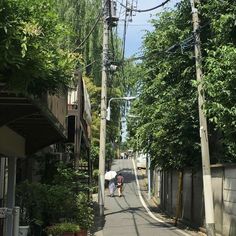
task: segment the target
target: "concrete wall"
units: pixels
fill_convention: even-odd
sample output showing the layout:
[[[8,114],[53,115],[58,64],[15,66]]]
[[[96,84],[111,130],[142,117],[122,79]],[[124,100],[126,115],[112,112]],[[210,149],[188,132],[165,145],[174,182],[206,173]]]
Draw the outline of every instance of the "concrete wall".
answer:
[[[236,165],[216,165],[212,167],[212,182],[214,202],[215,220],[216,231],[219,235],[226,236],[236,236]],[[193,172],[190,170],[185,170],[183,173],[182,208],[182,213],[181,217],[183,221],[187,222],[191,225],[197,227],[204,227],[204,207],[202,174],[201,171]],[[173,171],[164,172],[157,169],[153,171],[153,194],[158,200],[162,209],[171,215],[175,216],[176,212],[176,203],[178,187],[178,173]]]
[[[203,191],[202,172],[194,172],[192,176],[192,198],[192,218],[191,220],[198,226],[202,226],[204,223],[204,202]]]
[[[178,185],[178,172],[174,171],[172,171],[172,214],[174,214],[175,216],[176,212],[177,199]]]
[[[223,200],[222,196],[223,190],[223,180],[224,178],[223,173],[224,173],[222,168],[213,168],[212,171],[212,181],[213,193],[214,203],[215,219],[216,223],[215,227],[217,232],[220,233],[222,232],[223,220]]]
[[[182,204],[183,208],[182,209],[182,217],[184,220],[191,221],[192,219],[192,184],[192,175],[191,171],[187,171],[183,173],[183,189],[182,200]]]
[[[234,167],[229,167],[224,169],[223,188],[223,225],[222,229],[224,233],[224,235],[235,236],[236,234],[236,168]]]

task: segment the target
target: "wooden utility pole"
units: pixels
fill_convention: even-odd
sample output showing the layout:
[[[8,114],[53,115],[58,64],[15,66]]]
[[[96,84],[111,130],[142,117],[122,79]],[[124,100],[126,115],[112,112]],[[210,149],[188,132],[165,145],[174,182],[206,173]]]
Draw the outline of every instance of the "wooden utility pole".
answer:
[[[196,71],[196,75],[198,83],[198,97],[199,115],[200,129],[201,149],[202,161],[203,183],[204,198],[205,206],[205,215],[207,235],[210,236],[215,236],[215,231],[214,212],[213,201],[212,182],[211,178],[210,159],[209,150],[208,137],[207,124],[207,120],[203,111],[203,107],[205,102],[205,98],[202,83],[202,75],[203,77],[202,68],[202,61],[200,35],[199,19],[198,15],[198,11],[195,5],[201,1],[197,0],[190,0],[192,13],[193,26],[193,30],[195,38],[195,49]]]
[[[107,70],[108,48],[108,33],[109,35],[108,27],[107,14],[108,16],[107,5],[108,0],[104,0],[103,3],[104,14],[103,21],[104,19],[103,34],[103,56],[102,75],[101,96],[101,113],[100,120],[101,118],[100,125],[100,140],[99,161],[99,177],[98,196],[99,210],[100,216],[104,216],[104,207],[105,191],[104,187],[105,181],[105,156],[106,134],[106,120],[107,98]]]

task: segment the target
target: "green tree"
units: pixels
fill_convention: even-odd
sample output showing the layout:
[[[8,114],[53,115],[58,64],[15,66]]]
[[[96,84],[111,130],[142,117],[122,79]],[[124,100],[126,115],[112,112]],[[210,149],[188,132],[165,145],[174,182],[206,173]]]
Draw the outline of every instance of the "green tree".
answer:
[[[92,126],[92,144],[91,151],[92,157],[97,166],[98,163],[98,159],[100,127],[100,99],[101,87],[102,49],[103,28],[102,13],[102,3],[100,0],[92,1],[80,0],[82,1],[66,0],[57,0],[57,6],[60,18],[68,24],[70,24],[73,32],[70,38],[64,38],[70,40],[70,46],[83,55],[83,66],[79,67],[85,77],[87,87],[91,98],[92,114],[93,121]],[[120,133],[120,124],[119,122],[121,113],[120,110],[120,104],[112,104],[112,119],[107,125],[107,156],[113,158],[115,154],[112,150],[116,141],[119,140]],[[120,97],[124,92],[123,77],[121,72],[113,72],[109,71],[108,76],[108,99],[112,97]],[[110,27],[109,36],[110,34],[109,47],[113,55],[109,55],[109,63],[119,61],[121,54],[121,45],[117,36]],[[94,26],[98,18],[100,19],[95,28]],[[89,37],[88,35],[91,29],[94,29]]]
[[[236,152],[236,146],[235,142],[236,136],[236,108],[235,104],[236,100],[235,81],[236,68],[235,64],[236,40],[236,27],[235,23],[236,5],[235,1],[228,0],[219,5],[216,1],[211,0],[207,3],[202,5],[202,14],[205,20],[210,23],[207,28],[208,32],[210,32],[210,36],[207,40],[205,49],[206,53],[205,62],[205,84],[204,84],[207,95],[206,111],[210,121],[216,131],[215,131],[218,135],[217,141],[220,146],[219,152],[217,158],[219,162],[235,162]]]
[[[0,64],[0,78],[1,82],[5,82],[9,87],[20,91],[38,95],[47,92],[56,92],[63,87],[67,86],[71,81],[75,69],[80,60],[80,54],[72,52],[62,47],[62,38],[71,33],[69,26],[60,21],[52,0],[35,0],[37,1],[24,0],[20,1],[12,0],[1,1],[0,6]]]
[[[147,33],[144,42],[145,59],[143,60],[142,67],[143,74],[139,78],[138,82],[141,87],[140,97],[133,110],[140,116],[137,123],[131,129],[131,134],[138,136],[141,148],[145,149],[151,153],[154,164],[158,164],[164,168],[180,169],[186,166],[197,166],[200,162],[200,152],[198,127],[197,94],[195,76],[195,67],[193,51],[194,39],[191,35],[192,28],[189,1],[183,1],[173,10],[167,11],[159,15],[157,19],[152,20],[154,31]],[[201,14],[201,28],[204,74],[204,84],[206,92],[207,101],[204,107],[209,120],[210,147],[212,156],[212,162],[221,162],[234,161],[235,157],[235,106],[235,63],[235,9],[236,5],[234,1],[224,1],[221,6],[216,0],[202,1],[202,5],[198,6]],[[151,142],[151,147],[147,144]]]

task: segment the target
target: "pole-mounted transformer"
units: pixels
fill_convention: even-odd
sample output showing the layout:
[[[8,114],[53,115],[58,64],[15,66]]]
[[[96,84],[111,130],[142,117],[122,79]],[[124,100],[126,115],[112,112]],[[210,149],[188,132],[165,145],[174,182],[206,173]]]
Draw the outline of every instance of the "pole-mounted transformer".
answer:
[[[117,26],[117,25],[119,18],[117,16],[117,5],[116,1],[112,0],[109,0],[107,5],[107,9],[108,8],[106,12],[108,13],[107,17],[106,18],[107,21],[109,26],[113,27]]]

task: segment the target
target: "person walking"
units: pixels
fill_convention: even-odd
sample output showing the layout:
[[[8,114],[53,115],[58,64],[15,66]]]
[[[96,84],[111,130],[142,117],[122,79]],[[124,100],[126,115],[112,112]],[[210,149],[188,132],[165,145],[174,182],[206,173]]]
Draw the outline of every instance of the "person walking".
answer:
[[[109,188],[110,196],[113,197],[114,196],[115,186],[115,180],[113,177],[109,182]]]
[[[117,188],[119,197],[123,196],[122,195],[122,192],[123,188],[124,178],[122,174],[120,172],[117,177]]]

